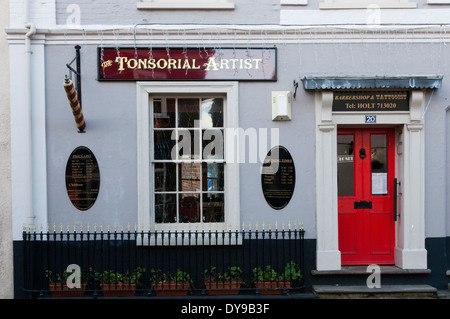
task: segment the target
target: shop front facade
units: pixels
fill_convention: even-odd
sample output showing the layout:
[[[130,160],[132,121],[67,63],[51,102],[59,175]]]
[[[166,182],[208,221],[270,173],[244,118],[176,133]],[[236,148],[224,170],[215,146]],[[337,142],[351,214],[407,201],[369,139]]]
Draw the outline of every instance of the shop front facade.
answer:
[[[450,4],[417,3],[389,1],[374,6],[335,2],[259,1],[257,5],[243,1],[199,1],[187,8],[176,2],[130,0],[125,3],[104,0],[73,5],[70,1],[58,0],[23,8],[22,1],[10,1],[11,25],[6,31],[10,49],[12,197],[15,272],[23,274],[23,231],[46,232],[126,229],[168,231],[169,247],[174,232],[183,231],[199,235],[222,228],[236,234],[219,244],[239,247],[245,240],[238,232],[301,229],[304,233],[301,252],[304,263],[302,288],[309,289],[317,284],[335,284],[336,278],[320,274],[341,272],[353,266],[381,265],[403,271],[400,284],[419,283],[447,290],[448,246],[448,130],[449,126],[447,77],[450,72],[448,42]],[[157,246],[159,238],[140,237],[137,246]],[[15,274],[15,296],[23,297],[23,280]],[[28,12],[28,28],[23,25],[22,12]],[[419,273],[418,277],[404,276],[405,272]],[[189,250],[195,244],[181,244]]]

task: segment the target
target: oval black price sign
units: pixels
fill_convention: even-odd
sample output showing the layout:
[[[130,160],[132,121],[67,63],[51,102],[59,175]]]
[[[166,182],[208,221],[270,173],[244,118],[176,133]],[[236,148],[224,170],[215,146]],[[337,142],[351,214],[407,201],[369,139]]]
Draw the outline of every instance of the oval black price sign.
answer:
[[[83,146],[79,146],[71,154],[68,160],[66,168],[66,188],[70,200],[75,207],[80,210],[87,210],[93,206],[98,196],[100,184],[100,175],[97,161],[91,150]]]
[[[295,168],[293,160],[290,154],[286,148],[282,146],[274,146],[268,153],[263,164],[261,178],[263,194],[268,204],[273,208],[279,210],[287,206],[293,195],[295,184]]]

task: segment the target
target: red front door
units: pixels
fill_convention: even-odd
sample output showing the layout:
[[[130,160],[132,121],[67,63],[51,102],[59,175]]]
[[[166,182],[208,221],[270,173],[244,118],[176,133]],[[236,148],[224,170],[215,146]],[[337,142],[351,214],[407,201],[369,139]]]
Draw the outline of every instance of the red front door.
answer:
[[[395,229],[395,223],[393,219],[393,183],[395,175],[395,135],[393,129],[339,129],[337,142],[338,164],[338,210],[339,248],[341,252],[341,265],[394,264]]]

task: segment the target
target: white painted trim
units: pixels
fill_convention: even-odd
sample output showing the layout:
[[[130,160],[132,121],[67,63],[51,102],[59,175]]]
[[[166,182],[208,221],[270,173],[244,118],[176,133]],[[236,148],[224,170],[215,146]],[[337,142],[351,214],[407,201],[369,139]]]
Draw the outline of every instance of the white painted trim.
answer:
[[[450,4],[450,0],[427,0],[427,4],[430,5],[441,5]]]
[[[319,3],[319,9],[363,9],[367,10],[374,9],[414,9],[418,6],[416,2],[407,2],[391,0],[392,1],[384,1],[370,0],[362,1],[364,0],[358,1],[352,1],[336,0],[334,1],[327,1]]]
[[[228,128],[238,128],[238,82],[181,82],[165,81],[163,82],[137,82],[137,162],[138,190],[138,223],[145,227],[150,226],[153,230],[155,226],[151,213],[152,211],[151,199],[149,196],[152,192],[150,180],[150,132],[149,119],[150,113],[149,96],[163,94],[226,94],[225,113],[225,122]],[[216,223],[222,228],[236,227],[240,223],[239,176],[239,163],[235,161],[226,163],[225,182],[225,223]],[[179,223],[179,230],[185,225]],[[225,150],[227,146],[227,141],[225,135]]]
[[[402,128],[401,141],[397,141],[397,160],[396,174],[401,184],[399,200],[400,214],[396,223],[396,233],[395,264],[404,269],[427,269],[427,252],[425,248],[425,153],[423,113],[425,106],[425,93],[421,90],[413,90],[410,99],[410,112],[377,113],[377,124],[390,124]],[[353,112],[337,112],[333,113],[331,109],[333,96],[332,91],[317,91],[316,96],[316,217],[317,237],[316,264],[317,270],[339,270],[341,266],[340,253],[338,249],[337,166],[336,155],[337,125],[350,124],[365,125],[364,115]]]
[[[280,0],[280,4],[283,5],[308,5],[308,0]]]
[[[189,10],[193,9],[200,10],[206,9],[211,10],[234,10],[235,7],[234,2],[229,2],[225,0],[195,0],[191,1],[175,0],[145,0],[137,2],[137,8],[140,9],[150,10],[148,9],[159,10],[163,9],[166,10],[177,10],[181,9],[185,10]]]
[[[353,24],[358,25],[370,25],[368,22],[375,12],[365,9],[341,10],[308,10],[280,9],[280,25],[349,25]],[[401,11],[394,9],[383,9],[380,11],[379,18],[380,25],[416,25],[439,24],[450,24],[450,9],[441,9],[420,9]]]
[[[75,45],[132,46],[147,46],[152,43],[153,47],[162,46],[191,46],[198,47],[199,43],[205,46],[222,47],[233,47],[237,45],[247,46],[252,45],[258,46],[262,45],[266,47],[283,43],[287,44],[326,43],[386,43],[441,43],[450,42],[450,25],[347,25],[341,25],[307,25],[285,26],[251,26],[219,25],[215,26],[195,25],[187,25],[117,26],[117,30],[112,26],[85,26],[78,28],[61,27],[49,29],[38,29],[33,41],[41,40],[46,46],[59,45]],[[23,44],[24,40],[25,29],[14,29],[6,28],[8,44]],[[168,41],[167,33],[172,35]],[[215,37],[210,36],[212,31]],[[297,10],[298,12],[307,10]]]

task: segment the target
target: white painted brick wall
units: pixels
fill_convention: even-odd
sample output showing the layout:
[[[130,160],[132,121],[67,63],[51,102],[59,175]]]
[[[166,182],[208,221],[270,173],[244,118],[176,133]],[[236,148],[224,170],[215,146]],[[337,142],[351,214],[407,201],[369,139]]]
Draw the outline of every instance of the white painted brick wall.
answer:
[[[30,4],[30,21],[35,23],[37,28],[43,28],[52,27],[56,25],[56,0],[29,0]],[[25,20],[25,14],[24,10],[25,4],[25,0],[10,0],[10,27],[17,27],[19,28],[24,26]]]

